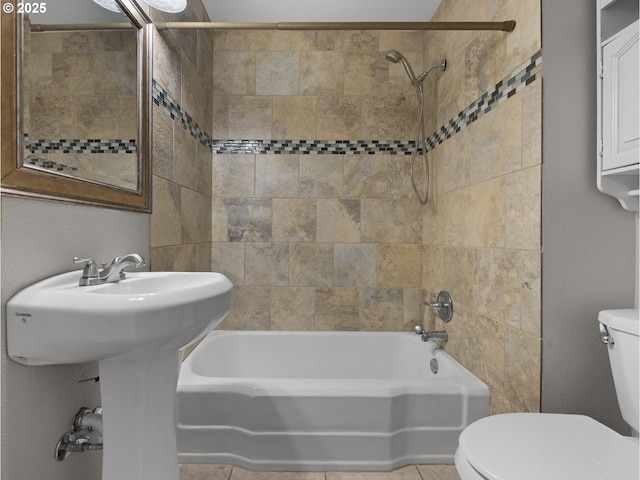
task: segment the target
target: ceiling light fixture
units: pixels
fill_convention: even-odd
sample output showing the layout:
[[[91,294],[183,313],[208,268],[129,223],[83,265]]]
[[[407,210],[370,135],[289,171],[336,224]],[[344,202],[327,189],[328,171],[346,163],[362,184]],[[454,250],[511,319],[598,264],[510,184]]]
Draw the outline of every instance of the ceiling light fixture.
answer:
[[[114,0],[93,0],[94,2],[95,3],[104,8],[113,12],[120,13],[122,13],[121,10]]]
[[[187,5],[187,0],[142,0],[155,9],[168,13],[178,13],[183,11]],[[121,13],[121,10],[115,0],[92,0],[98,5],[113,12]]]
[[[186,8],[187,4],[187,0],[143,0],[148,4],[154,8],[161,11],[169,13],[177,13],[181,12]]]

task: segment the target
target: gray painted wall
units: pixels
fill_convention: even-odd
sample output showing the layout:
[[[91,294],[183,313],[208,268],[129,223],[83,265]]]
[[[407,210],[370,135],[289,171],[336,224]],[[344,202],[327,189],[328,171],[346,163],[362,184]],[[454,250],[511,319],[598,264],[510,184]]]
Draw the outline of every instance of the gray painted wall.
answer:
[[[597,321],[598,311],[605,309],[633,307],[635,296],[636,261],[635,248],[636,239],[635,214],[623,210],[615,199],[599,192],[596,187],[596,52],[595,2],[581,0],[542,0],[544,69],[543,92],[543,239],[542,320],[543,343],[542,362],[542,411],[585,414],[623,433],[630,432],[619,413],[606,348],[599,340]]]
[[[2,343],[1,354],[2,460],[1,477],[9,479],[30,479],[64,480],[71,479],[97,480],[101,478],[101,451],[73,455],[63,462],[55,462],[53,454],[55,445],[61,435],[69,429],[74,415],[83,406],[93,408],[101,403],[99,385],[94,382],[78,383],[78,380],[97,376],[97,363],[79,365],[28,367],[15,363],[7,357],[6,345],[5,308],[7,300],[20,289],[46,277],[79,268],[72,263],[73,256],[86,256],[105,262],[124,253],[137,252],[148,259],[149,247],[149,215],[84,206],[19,198],[2,197],[2,245],[1,254],[2,276]]]

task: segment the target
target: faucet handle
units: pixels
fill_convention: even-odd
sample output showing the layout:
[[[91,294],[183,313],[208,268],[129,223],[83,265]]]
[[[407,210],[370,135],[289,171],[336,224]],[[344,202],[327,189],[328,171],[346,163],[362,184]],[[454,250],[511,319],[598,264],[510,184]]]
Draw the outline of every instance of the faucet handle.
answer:
[[[453,315],[453,301],[450,295],[447,291],[440,291],[437,296],[437,299],[435,303],[431,303],[427,301],[423,302],[426,307],[432,308],[437,311],[438,314],[442,321],[446,322],[450,321]]]
[[[98,269],[96,264],[94,260],[89,258],[87,259],[82,259],[78,257],[74,257],[73,260],[74,263],[84,263],[84,267],[82,276],[85,278],[91,278],[98,277]]]

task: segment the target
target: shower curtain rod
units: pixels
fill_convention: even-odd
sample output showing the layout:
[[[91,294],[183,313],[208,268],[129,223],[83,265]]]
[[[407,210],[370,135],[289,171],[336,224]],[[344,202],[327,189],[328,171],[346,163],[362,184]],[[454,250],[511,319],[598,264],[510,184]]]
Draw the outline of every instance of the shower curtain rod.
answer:
[[[294,22],[260,23],[206,22],[155,22],[156,27],[160,30],[175,29],[233,29],[288,30],[438,30],[477,31],[488,30],[510,32],[514,30],[516,22],[512,20],[497,22]],[[108,30],[131,29],[135,28],[131,23],[97,23],[95,24],[31,24],[31,32],[41,32],[95,30]]]
[[[31,24],[31,32],[45,32],[68,31],[79,31],[102,30],[114,30],[135,29],[135,26],[130,23],[98,23],[94,24]]]
[[[156,27],[160,30],[173,29],[251,29],[274,30],[479,30],[490,30],[510,32],[514,30],[516,21],[512,20],[497,22],[289,22],[267,23],[243,23],[221,22],[155,22]]]

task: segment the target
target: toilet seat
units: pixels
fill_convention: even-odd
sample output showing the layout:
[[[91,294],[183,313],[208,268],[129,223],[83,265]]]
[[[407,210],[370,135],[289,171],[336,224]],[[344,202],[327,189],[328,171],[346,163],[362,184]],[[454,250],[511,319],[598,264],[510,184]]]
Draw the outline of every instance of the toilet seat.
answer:
[[[456,457],[456,464],[463,480],[639,480],[639,463],[638,443],[585,416],[577,415],[529,413],[500,414],[484,418],[473,423],[462,432]]]

